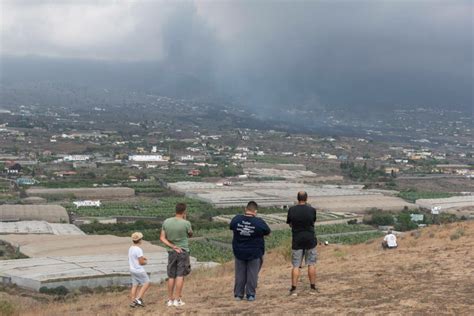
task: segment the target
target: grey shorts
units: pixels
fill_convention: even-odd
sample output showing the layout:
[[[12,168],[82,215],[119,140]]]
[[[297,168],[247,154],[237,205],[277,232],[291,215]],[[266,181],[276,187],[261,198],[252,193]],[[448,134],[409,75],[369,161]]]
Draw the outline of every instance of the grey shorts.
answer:
[[[188,275],[191,271],[190,261],[190,257],[189,253],[184,251],[178,254],[176,251],[168,251],[168,260],[167,273],[169,278],[173,278],[180,277]]]
[[[150,282],[150,280],[148,274],[145,272],[136,273],[138,272],[131,272],[132,285],[142,285]]]
[[[303,259],[304,257],[305,264],[309,266],[310,265],[315,265],[317,261],[317,254],[316,247],[315,247],[311,249],[298,249],[296,250],[292,249],[292,263],[293,267],[302,267],[303,263]]]

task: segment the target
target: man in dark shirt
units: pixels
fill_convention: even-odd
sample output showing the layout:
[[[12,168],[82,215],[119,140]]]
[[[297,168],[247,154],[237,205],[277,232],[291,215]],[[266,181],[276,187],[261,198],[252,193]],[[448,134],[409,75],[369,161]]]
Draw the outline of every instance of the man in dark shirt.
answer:
[[[242,300],[245,292],[248,301],[254,301],[256,296],[256,290],[258,279],[258,274],[263,262],[263,257],[265,249],[264,236],[270,234],[271,230],[263,219],[256,217],[258,205],[255,201],[250,201],[246,207],[244,215],[236,215],[232,220],[230,224],[230,229],[233,230],[233,239],[232,244],[235,261],[235,277],[234,296],[236,300]]]
[[[307,193],[303,191],[297,193],[298,204],[292,207],[288,210],[287,221],[292,230],[292,285],[290,291],[290,295],[296,295],[296,288],[304,257],[306,265],[308,265],[308,275],[311,287],[309,292],[315,294],[318,290],[315,285],[316,279],[316,270],[315,266],[317,259],[316,247],[317,243],[314,226],[316,221],[316,209],[307,204]]]

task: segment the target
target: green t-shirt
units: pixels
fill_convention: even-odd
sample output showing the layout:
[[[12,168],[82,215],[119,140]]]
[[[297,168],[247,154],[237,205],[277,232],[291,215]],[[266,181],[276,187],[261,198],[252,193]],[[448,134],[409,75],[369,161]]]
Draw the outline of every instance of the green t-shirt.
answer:
[[[168,240],[175,245],[189,252],[188,233],[192,232],[191,224],[188,220],[180,219],[174,217],[166,219],[163,223],[162,228],[165,232],[167,240]]]

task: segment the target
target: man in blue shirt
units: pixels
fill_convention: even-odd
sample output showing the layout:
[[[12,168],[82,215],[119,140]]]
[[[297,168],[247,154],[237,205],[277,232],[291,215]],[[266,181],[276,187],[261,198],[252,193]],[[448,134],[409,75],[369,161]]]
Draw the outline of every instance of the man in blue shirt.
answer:
[[[233,230],[233,239],[232,243],[235,260],[235,277],[234,296],[236,300],[242,300],[245,292],[248,301],[255,301],[256,290],[258,279],[258,274],[262,265],[265,248],[264,236],[268,235],[271,231],[269,227],[263,219],[256,217],[258,206],[256,202],[250,201],[245,209],[245,215],[236,215],[232,220],[230,224],[230,229]]]

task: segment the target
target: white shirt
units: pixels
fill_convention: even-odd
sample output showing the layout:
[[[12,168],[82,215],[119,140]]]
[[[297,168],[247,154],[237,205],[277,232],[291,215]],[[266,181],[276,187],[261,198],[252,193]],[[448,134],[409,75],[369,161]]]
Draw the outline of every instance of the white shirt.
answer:
[[[143,257],[143,251],[140,247],[132,245],[129,249],[129,255],[128,253],[129,260],[130,272],[139,273],[145,272],[145,270],[143,266],[139,264],[138,258]]]
[[[388,247],[397,247],[397,245],[396,236],[392,233],[393,234],[388,234],[384,237],[384,241],[386,241]]]

